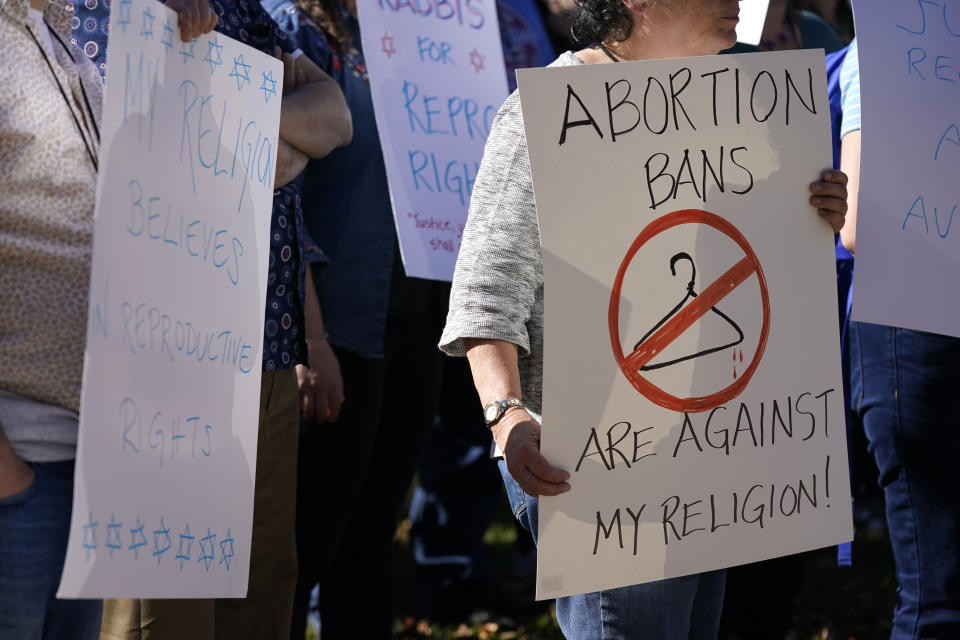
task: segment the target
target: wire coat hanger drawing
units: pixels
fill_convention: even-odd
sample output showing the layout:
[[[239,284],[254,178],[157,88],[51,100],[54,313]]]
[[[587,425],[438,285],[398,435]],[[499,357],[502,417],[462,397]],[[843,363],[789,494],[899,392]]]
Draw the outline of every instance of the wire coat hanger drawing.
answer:
[[[690,298],[694,298],[698,295],[694,290],[696,275],[696,268],[692,257],[684,252],[679,252],[670,259],[670,268],[672,275],[677,276],[676,263],[682,260],[689,261],[691,268],[691,275],[687,287],[687,292],[683,299],[672,309],[634,345],[634,352],[652,335],[684,306]],[[662,368],[721,351],[740,344],[744,339],[744,334],[735,321],[714,306],[709,310],[719,316],[735,330],[738,336],[736,340],[727,344],[707,349],[662,363],[644,365],[638,370],[647,371]]]

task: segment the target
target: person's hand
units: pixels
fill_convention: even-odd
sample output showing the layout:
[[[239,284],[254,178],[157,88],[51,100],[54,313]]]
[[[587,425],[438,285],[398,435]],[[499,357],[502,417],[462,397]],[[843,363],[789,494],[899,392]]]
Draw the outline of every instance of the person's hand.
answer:
[[[817,210],[819,216],[831,224],[835,233],[839,233],[844,225],[847,208],[847,186],[848,179],[845,173],[835,170],[824,170],[821,175],[821,180],[810,185],[811,196],[810,202]]]
[[[166,5],[177,13],[181,32],[181,38],[183,42],[188,42],[213,30],[218,25],[218,17],[211,6],[209,0],[167,0]]]
[[[523,408],[514,408],[508,410],[492,428],[494,437],[503,454],[510,474],[527,494],[534,496],[544,495],[553,496],[570,491],[569,473],[550,464],[540,453],[540,441],[541,427]]]
[[[34,480],[34,472],[31,467],[11,452],[0,464],[0,499],[6,498],[17,494],[25,490],[31,485]]]
[[[337,422],[344,399],[343,382],[338,360],[326,339],[310,340],[309,351],[309,367],[297,365],[296,370],[300,395],[300,408],[303,416],[318,423]]]
[[[303,70],[296,70],[295,58],[289,53],[283,53],[279,46],[274,46],[274,55],[283,62],[283,90],[282,95],[287,95],[295,91],[307,83],[307,77]]]

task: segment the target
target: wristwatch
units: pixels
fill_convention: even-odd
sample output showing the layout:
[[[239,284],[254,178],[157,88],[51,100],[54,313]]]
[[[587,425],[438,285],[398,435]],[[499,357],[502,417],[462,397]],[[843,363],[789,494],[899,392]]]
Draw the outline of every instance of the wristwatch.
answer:
[[[525,406],[520,398],[511,397],[500,400],[491,401],[483,407],[483,414],[486,425],[490,427],[497,423],[506,411],[512,407],[523,407]]]

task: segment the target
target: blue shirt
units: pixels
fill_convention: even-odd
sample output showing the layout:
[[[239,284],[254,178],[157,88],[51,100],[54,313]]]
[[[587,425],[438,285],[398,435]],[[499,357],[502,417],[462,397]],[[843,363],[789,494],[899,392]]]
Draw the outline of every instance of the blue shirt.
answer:
[[[111,0],[79,0],[76,4],[71,0],[68,5],[75,4],[72,26],[72,42],[82,49],[95,65],[102,76],[106,73],[106,53],[110,24],[109,19]]]
[[[272,213],[267,294],[264,323],[263,371],[283,370],[308,361],[304,332],[304,284],[306,263],[325,260],[323,255],[312,241],[304,225],[300,192],[296,184],[289,184],[275,190]],[[216,31],[273,56],[275,45],[290,53],[295,49],[287,36],[276,24],[256,0],[211,0],[211,5],[219,18]],[[82,0],[76,5],[73,26],[74,39],[78,42],[91,38],[83,47],[88,56],[97,61],[102,75],[106,70],[106,36],[109,31],[109,14],[110,0]],[[94,23],[100,25],[95,29],[89,27]]]
[[[332,343],[368,358],[384,357],[384,336],[391,299],[391,285],[405,280],[399,261],[399,254],[383,156],[374,115],[373,104],[357,19],[343,11],[342,19],[353,40],[348,46],[340,47],[291,0],[265,0],[264,6],[304,53],[340,85],[352,115],[353,137],[351,144],[335,150],[324,158],[310,161],[300,179],[304,198],[304,219],[312,237],[317,240],[331,262],[315,281],[326,328]]]
[[[842,114],[841,137],[853,131],[860,130],[861,123],[859,63],[857,40],[855,39],[849,46],[849,50],[840,71],[840,81]]]
[[[517,88],[516,69],[548,66],[556,57],[556,53],[534,0],[497,0],[498,20],[510,92]]]

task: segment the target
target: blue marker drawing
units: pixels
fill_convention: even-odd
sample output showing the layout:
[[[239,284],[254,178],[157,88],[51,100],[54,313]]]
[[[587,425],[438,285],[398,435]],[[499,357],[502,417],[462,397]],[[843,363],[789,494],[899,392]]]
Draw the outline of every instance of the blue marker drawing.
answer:
[[[142,15],[142,24],[140,34],[142,36],[147,40],[152,39],[153,33],[153,26],[155,17],[150,10],[149,7],[144,8]]]
[[[82,546],[86,551],[86,558],[89,562],[91,551],[95,551],[97,547],[96,534],[98,523],[92,520],[92,512],[88,517],[88,524],[83,525],[84,535]]]
[[[222,51],[224,47],[218,43],[217,37],[207,41],[209,51],[203,61],[210,63],[210,72],[212,76],[218,66],[222,65]]]
[[[170,549],[172,545],[169,533],[169,528],[165,527],[163,518],[161,516],[159,528],[153,531],[154,541],[154,547],[153,556],[157,558],[158,565],[161,563],[162,555]],[[161,546],[161,539],[163,542],[163,546]]]
[[[120,0],[119,11],[117,23],[121,28],[124,33],[131,21],[130,14],[130,8],[132,4],[132,0]]]
[[[188,58],[194,58],[194,47],[197,40],[195,39],[187,43],[181,43],[179,54],[183,56],[183,61],[185,65]]]
[[[249,72],[253,65],[246,64],[242,54],[234,58],[234,66],[229,76],[237,79],[237,88],[239,92],[246,84],[250,84]]]
[[[210,562],[215,560],[214,554],[215,548],[216,533],[214,535],[208,525],[207,535],[200,539],[201,554],[198,561],[203,562],[207,571],[209,571],[210,566]]]
[[[164,23],[163,28],[163,34],[161,38],[162,43],[168,51],[172,49],[173,43],[173,36],[175,31],[172,26],[168,23]]]
[[[138,559],[139,548],[147,545],[147,541],[144,534],[144,525],[140,521],[139,516],[137,516],[136,521],[137,526],[130,528],[131,540],[128,550],[133,550],[135,559]]]
[[[272,70],[262,73],[263,81],[260,89],[264,91],[265,103],[268,102],[271,95],[275,96],[277,95],[276,90],[277,82],[273,77]]]
[[[178,552],[175,558],[180,560],[180,568],[182,570],[186,562],[190,560],[190,555],[192,546],[195,536],[191,535],[190,532],[189,524],[187,524],[184,533],[179,535],[179,543]]]
[[[122,549],[121,533],[122,523],[116,523],[113,513],[112,515],[111,513],[110,522],[107,526],[107,531],[105,547],[109,549],[109,554],[112,558],[114,551]]]
[[[226,566],[226,570],[230,571],[230,562],[234,555],[234,540],[231,535],[229,527],[225,538],[220,543],[221,558],[218,564]]]

